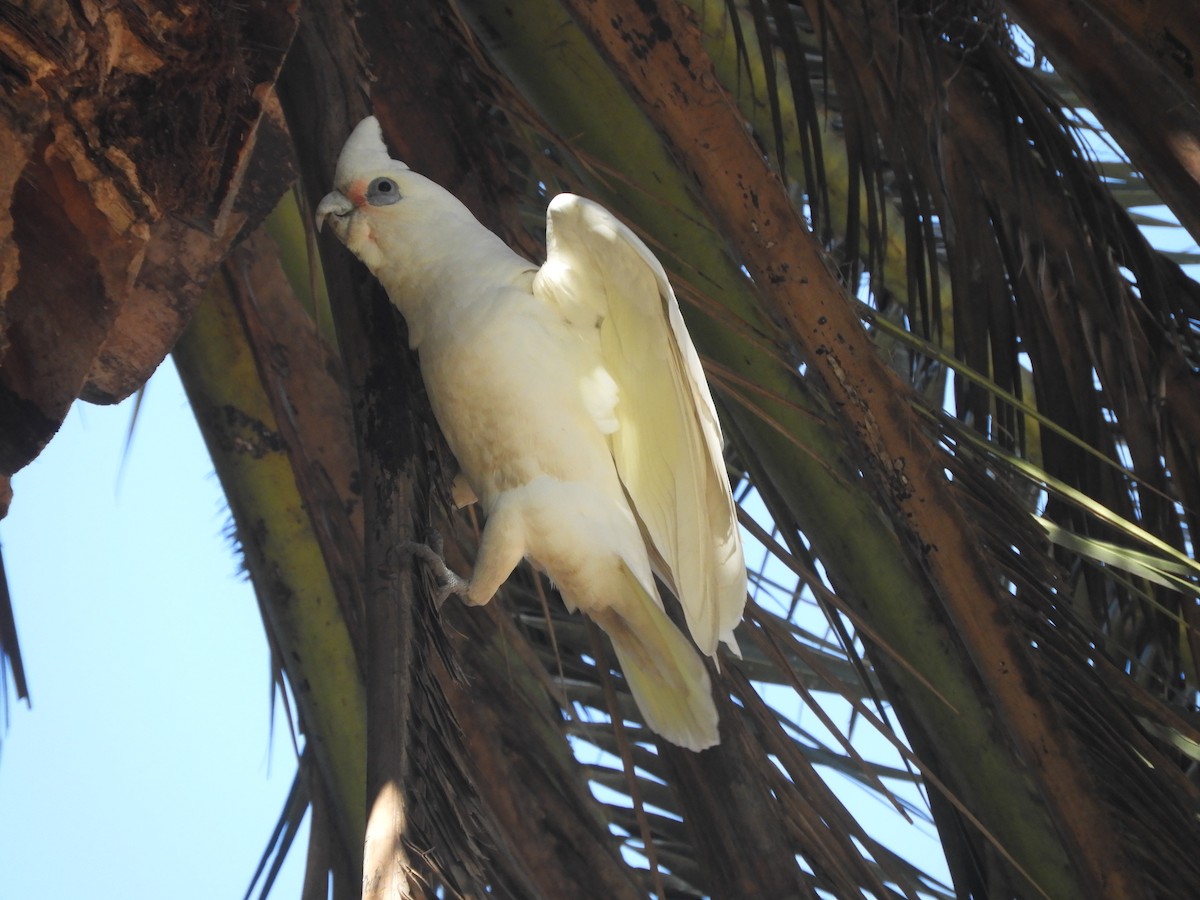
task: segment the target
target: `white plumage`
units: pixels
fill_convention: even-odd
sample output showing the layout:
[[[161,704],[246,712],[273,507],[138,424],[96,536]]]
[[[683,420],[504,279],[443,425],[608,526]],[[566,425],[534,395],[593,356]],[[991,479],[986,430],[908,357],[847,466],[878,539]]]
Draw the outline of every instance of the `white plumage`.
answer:
[[[323,199],[316,214],[375,273],[406,320],[434,412],[487,518],[473,575],[463,590],[469,603],[486,604],[524,556],[550,574],[569,608],[582,610],[609,634],[638,706],[654,732],[695,751],[718,743],[717,715],[706,670],[694,648],[665,614],[652,577],[656,573],[679,598],[692,638],[711,657],[722,640],[736,652],[733,634],[746,600],[746,576],[735,511],[721,454],[721,432],[702,369],[662,266],[634,234],[598,204],[566,193],[553,199],[548,210],[546,263],[539,269],[516,254],[445,190],[388,156],[377,120],[367,117],[352,132],[338,161],[334,191]]]

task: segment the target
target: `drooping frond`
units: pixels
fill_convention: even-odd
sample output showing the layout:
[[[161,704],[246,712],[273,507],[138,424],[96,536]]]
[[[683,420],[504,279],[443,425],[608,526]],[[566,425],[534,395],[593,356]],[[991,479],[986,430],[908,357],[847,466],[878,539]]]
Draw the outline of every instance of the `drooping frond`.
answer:
[[[366,788],[382,773],[398,777],[406,816],[400,848],[413,896],[647,897],[762,896],[1098,896],[1100,884],[1136,896],[1185,896],[1198,880],[1197,709],[1198,291],[1179,253],[1156,249],[1144,226],[1200,220],[1176,144],[1152,139],[1147,110],[1168,126],[1193,122],[1196,98],[1143,31],[1131,31],[1139,55],[1085,68],[1071,15],[1111,39],[1123,5],[787,0],[528,0],[409,4],[402,22],[389,4],[311,2],[218,22],[201,17],[206,43],[254,98],[217,98],[259,128],[217,129],[223,162],[199,164],[195,197],[168,163],[186,128],[136,141],[128,105],[117,110],[102,179],[85,180],[88,148],[69,127],[16,142],[23,180],[7,189],[14,218],[30,216],[32,184],[64,184],[80,195],[53,226],[90,222],[89,191],[143,197],[138,228],[175,197],[199,228],[156,219],[138,297],[187,314],[217,270],[175,355],[228,497],[277,661],[294,693],[303,756],[295,794],[264,861],[266,880],[308,797],[314,814],[305,897],[357,895]],[[432,607],[388,553],[389,542],[432,525],[458,571],[474,557],[479,522],[447,501],[453,463],[433,425],[399,324],[361,268],[305,231],[304,205],[327,189],[335,153],[368,97],[398,155],[460,196],[488,226],[540,262],[547,200],[566,188],[601,201],[642,237],[669,269],[719,407],[751,571],[752,598],[737,636],[745,654],[713,670],[723,742],[701,755],[660,743],[643,725],[609,646],[589,622],[566,613],[547,581],[524,568],[488,608]],[[61,103],[80,96],[61,41],[34,41],[24,11],[11,45],[29,71],[19,97],[33,105],[38,71],[63,71]],[[61,341],[92,355],[106,332],[66,318]],[[1121,64],[1144,67],[1142,110],[1111,79]],[[139,372],[171,343],[158,334],[110,372]],[[302,184],[259,228],[283,181],[252,174],[298,172]],[[45,254],[44,232],[17,229],[22,258]],[[178,33],[150,30],[129,24],[155,53]],[[179,280],[165,279],[175,246],[191,247]],[[99,260],[114,238],[103,228],[90,246]],[[1182,15],[1173,34],[1185,48],[1195,36]],[[133,244],[104,271],[109,291]],[[46,271],[21,267],[27,292]],[[84,294],[48,300],[49,313]],[[58,370],[85,376],[77,357]]]
[[[0,718],[3,730],[8,728],[8,706],[9,698],[8,675],[11,670],[14,692],[17,699],[29,702],[29,690],[25,675],[8,584],[4,570],[2,552],[0,552]]]
[[[504,702],[481,684],[513,676],[559,709],[526,736],[565,733],[578,760],[598,805],[572,787],[572,817],[594,819],[650,864],[633,882],[685,896],[734,893],[752,883],[760,893],[936,894],[945,888],[883,849],[819,776],[836,770],[876,793],[901,818],[934,814],[960,891],[988,874],[1055,895],[1071,882],[1045,810],[1014,804],[1026,777],[1006,747],[995,745],[988,688],[960,650],[944,645],[946,615],[864,491],[836,411],[805,376],[811,369],[744,274],[688,182],[611,72],[552,5],[505,31],[482,4],[463,5],[474,30],[466,42],[491,91],[490,166],[503,159],[508,189],[486,214],[535,259],[546,196],[567,188],[596,195],[627,216],[673,271],[718,394],[734,460],[747,480],[745,520],[763,539],[753,609],[740,636],[747,658],[723,661],[725,741],[707,763],[648,740],[620,676],[583,622],[565,615],[536,577],[512,587],[494,614],[505,673],[469,679],[470,709]],[[722,6],[695,14],[734,35],[725,57],[717,53],[718,27],[702,29],[720,73],[790,182],[793,200],[851,294],[864,298],[863,318],[893,368],[919,389],[915,422],[934,444],[996,580],[1011,601],[1004,641],[1030,644],[1031,677],[1059,683],[1050,697],[1074,742],[1107,746],[1112,737],[1168,766],[1162,734],[1180,734],[1181,714],[1144,725],[1158,701],[1120,671],[1123,664],[1098,644],[1097,608],[1084,584],[1130,596],[1128,578],[1080,553],[1081,546],[1136,547],[1183,586],[1193,576],[1163,561],[1163,548],[1136,542],[1146,514],[1128,496],[1135,482],[1103,386],[1083,331],[1114,330],[1096,312],[1118,309],[1133,296],[1113,271],[1175,275],[1124,221],[1041,73],[1021,63],[1000,19],[979,27],[907,15],[856,21],[845,11]],[[1070,757],[1111,788],[1101,800],[1150,829],[1151,790],[1130,806],[1124,792],[1148,775],[1119,754],[1110,760],[1078,754]],[[862,757],[848,732],[875,729],[891,748],[887,762]],[[1107,300],[1087,314],[1062,299],[1090,284]],[[491,831],[514,861],[530,851],[515,831]],[[1144,844],[1180,850],[1193,832],[1178,818],[1174,839]],[[955,378],[953,419],[939,409],[949,377]],[[1151,581],[1171,608],[1180,609],[1177,592]],[[592,870],[620,879],[612,856]],[[922,58],[887,56],[888,41]],[[923,783],[925,794],[900,789],[896,781]],[[1069,239],[1069,264],[1053,250]],[[457,536],[471,556],[470,528]],[[537,78],[550,61],[559,77]],[[737,30],[724,16],[745,16]]]

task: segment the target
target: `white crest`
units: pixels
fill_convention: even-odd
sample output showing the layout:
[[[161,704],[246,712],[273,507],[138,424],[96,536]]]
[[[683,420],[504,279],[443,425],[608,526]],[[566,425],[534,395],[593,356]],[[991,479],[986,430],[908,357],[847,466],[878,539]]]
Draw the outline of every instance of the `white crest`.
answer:
[[[381,127],[375,116],[368,116],[359,122],[346,140],[337,163],[334,179],[335,186],[341,188],[357,177],[394,168],[409,169],[405,164],[390,157],[384,141]]]

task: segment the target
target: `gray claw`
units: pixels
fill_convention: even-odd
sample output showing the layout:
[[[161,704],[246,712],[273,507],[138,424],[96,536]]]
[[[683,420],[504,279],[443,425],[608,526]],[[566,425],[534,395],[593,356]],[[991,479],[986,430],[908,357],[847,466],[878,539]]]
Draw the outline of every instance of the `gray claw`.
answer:
[[[467,595],[469,581],[449,569],[441,553],[442,545],[441,537],[436,531],[429,536],[432,545],[414,542],[405,543],[396,549],[399,553],[419,559],[433,575],[436,586],[434,593],[434,604],[439,610],[451,594]]]

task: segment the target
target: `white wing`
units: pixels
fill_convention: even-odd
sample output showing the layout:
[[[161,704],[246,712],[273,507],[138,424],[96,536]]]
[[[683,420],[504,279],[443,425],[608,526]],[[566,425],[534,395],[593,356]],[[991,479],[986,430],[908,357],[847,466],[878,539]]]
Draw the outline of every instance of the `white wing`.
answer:
[[[557,306],[590,342],[598,338],[604,367],[616,385],[615,430],[606,422],[617,470],[633,507],[648,536],[657,573],[675,590],[693,637],[702,651],[714,656],[719,639],[736,652],[733,629],[741,619],[746,597],[746,570],[723,458],[720,427],[702,368],[662,266],[641,240],[602,206],[574,195],[562,194],[549,205],[547,234],[548,258],[534,281],[534,294]],[[592,383],[608,381],[600,372]]]

